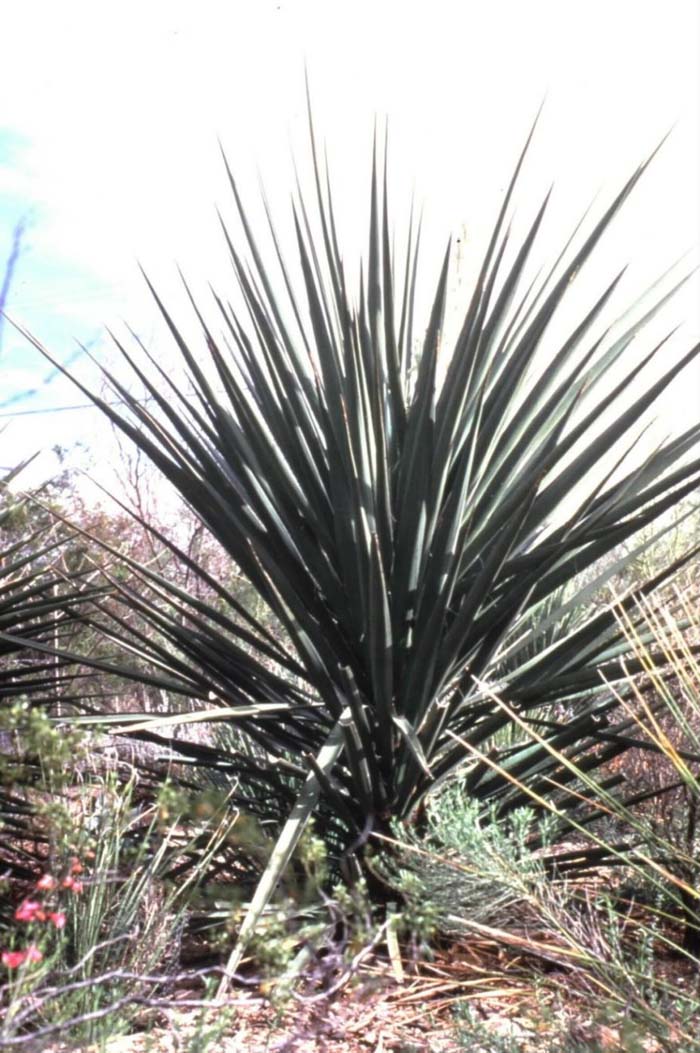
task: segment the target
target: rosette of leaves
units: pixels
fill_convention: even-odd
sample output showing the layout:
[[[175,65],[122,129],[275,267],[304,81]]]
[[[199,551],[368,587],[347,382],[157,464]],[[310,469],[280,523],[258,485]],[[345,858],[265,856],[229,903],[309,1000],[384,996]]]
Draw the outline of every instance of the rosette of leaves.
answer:
[[[269,230],[255,229],[232,172],[228,174],[243,237],[237,240],[224,224],[240,310],[214,292],[215,322],[191,299],[201,328],[201,346],[188,341],[153,287],[152,291],[185,367],[186,385],[144,347],[117,346],[147,398],[132,395],[127,377],[106,372],[118,405],[75,382],[161,470],[251,584],[273,618],[253,614],[222,581],[207,579],[217,602],[202,603],[144,565],[130,565],[139,587],[112,583],[126,608],[137,610],[152,630],[138,632],[113,613],[103,612],[102,626],[112,641],[149,662],[174,701],[167,714],[104,714],[115,724],[157,738],[160,727],[192,719],[185,700],[199,700],[198,718],[233,727],[238,737],[225,748],[186,746],[191,762],[236,773],[241,803],[272,824],[288,815],[252,912],[267,898],[311,814],[335,853],[358,851],[373,833],[419,813],[427,794],[470,760],[464,792],[499,816],[531,802],[519,783],[551,796],[562,810],[578,807],[574,770],[556,757],[572,757],[579,771],[602,764],[627,746],[627,725],[605,726],[616,703],[602,682],[621,679],[625,643],[611,611],[587,609],[600,580],[579,585],[580,575],[693,491],[700,482],[697,423],[666,441],[640,462],[628,459],[647,411],[700,351],[690,346],[643,385],[650,367],[667,357],[668,339],[651,339],[649,324],[688,277],[653,288],[640,307],[609,325],[607,311],[621,276],[601,277],[599,291],[549,350],[545,337],[569,301],[572,287],[650,163],[641,164],[596,220],[579,225],[548,268],[533,278],[529,261],[547,212],[547,193],[520,242],[514,245],[509,219],[526,146],[505,196],[455,339],[447,346],[444,337],[451,251],[447,248],[425,318],[418,309],[420,226],[409,222],[401,253],[394,246],[385,168],[375,159],[371,180],[367,251],[358,285],[351,283],[341,249],[328,172],[319,157],[312,131],[313,187],[293,200],[296,266],[289,266],[268,211]],[[535,723],[543,743],[524,732],[512,736],[513,714]],[[649,593],[674,571],[678,560],[636,590]],[[499,770],[477,757],[493,749]],[[194,574],[206,574],[184,551]],[[566,601],[550,602],[567,585]],[[126,656],[117,672],[130,675]]]

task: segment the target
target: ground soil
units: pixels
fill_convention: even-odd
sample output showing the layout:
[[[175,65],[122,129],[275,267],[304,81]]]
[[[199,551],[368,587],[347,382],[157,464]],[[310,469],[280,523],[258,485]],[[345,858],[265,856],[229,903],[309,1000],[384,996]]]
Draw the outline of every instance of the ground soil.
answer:
[[[81,1046],[62,1043],[26,1043],[21,1053],[492,1053],[496,1050],[517,1049],[519,1053],[540,1053],[562,1048],[598,1053],[688,1053],[688,1036],[670,1034],[663,1046],[649,1036],[627,1033],[624,1012],[615,1026],[602,1023],[600,994],[592,999],[589,986],[576,984],[576,972],[552,963],[546,973],[535,970],[522,948],[507,951],[492,940],[471,939],[448,944],[430,960],[404,967],[384,957],[365,964],[353,980],[328,998],[321,992],[275,1004],[271,991],[254,988],[233,990],[222,1007],[193,1008],[191,1002],[202,998],[201,991],[181,990],[167,1009],[145,1009],[132,1034],[113,1037],[104,1043]],[[664,981],[679,987],[693,983],[696,974],[689,964],[671,960],[660,964]],[[469,1033],[460,1043],[458,1012],[468,1006],[472,1016]]]

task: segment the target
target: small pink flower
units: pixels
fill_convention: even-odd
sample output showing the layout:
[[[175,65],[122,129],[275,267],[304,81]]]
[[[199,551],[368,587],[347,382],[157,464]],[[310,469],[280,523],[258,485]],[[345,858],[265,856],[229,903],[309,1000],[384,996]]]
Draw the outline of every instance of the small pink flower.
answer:
[[[78,894],[82,892],[84,887],[82,880],[69,876],[62,880],[62,887],[66,889],[70,889],[73,893]]]
[[[48,918],[56,928],[60,930],[64,928],[66,923],[66,917],[65,912],[49,912],[47,916]]]
[[[83,867],[79,859],[75,856],[71,858],[70,874],[78,874],[83,872]]]
[[[25,899],[16,910],[14,915],[16,920],[26,922],[45,921],[46,915],[42,908],[41,902],[32,900]]]
[[[3,951],[0,959],[7,969],[14,969],[20,967],[25,961],[33,963],[41,961],[43,957],[42,953],[35,945],[31,945],[23,951]]]
[[[57,880],[51,875],[45,872],[36,883],[36,889],[40,891],[51,891],[55,889],[57,885]]]

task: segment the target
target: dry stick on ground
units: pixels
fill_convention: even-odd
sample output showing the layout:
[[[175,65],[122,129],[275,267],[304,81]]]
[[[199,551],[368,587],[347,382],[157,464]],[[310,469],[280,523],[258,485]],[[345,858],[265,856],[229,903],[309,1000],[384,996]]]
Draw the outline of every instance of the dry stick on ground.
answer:
[[[150,975],[115,969],[95,977],[49,988],[25,996],[30,1005],[12,1018],[13,1027],[19,1026],[50,1001],[71,992],[109,982],[129,981],[158,986],[169,987],[178,982],[195,980],[214,975],[222,975],[224,971],[219,965],[205,969],[195,970],[176,974]],[[123,1008],[137,1006],[148,1008],[172,1008],[176,1007],[201,1008],[212,1007],[212,999],[190,999],[156,998],[136,994],[132,992],[99,1009],[13,1037],[0,1037],[0,1048],[25,1044],[29,1041],[55,1034],[101,1019]],[[240,1004],[264,1004],[265,1000],[248,997],[226,999],[225,1006],[230,1007]],[[240,981],[252,987],[259,983],[259,978]],[[0,989],[0,994],[7,990],[8,984]]]

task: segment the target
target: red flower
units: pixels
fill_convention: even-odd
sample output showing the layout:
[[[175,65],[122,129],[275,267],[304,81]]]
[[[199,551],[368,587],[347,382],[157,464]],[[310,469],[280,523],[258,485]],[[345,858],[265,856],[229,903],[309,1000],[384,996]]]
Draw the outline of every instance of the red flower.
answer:
[[[26,922],[43,921],[47,918],[42,906],[41,902],[32,900],[25,899],[16,910],[14,915],[16,920]]]
[[[40,891],[51,891],[57,887],[57,880],[51,875],[45,872],[37,882],[36,889]]]
[[[19,967],[25,962],[38,962],[42,960],[43,956],[41,951],[35,945],[31,945],[23,951],[3,951],[0,959],[7,969],[14,969]]]
[[[83,872],[83,867],[79,859],[75,856],[71,858],[70,874],[78,874]]]
[[[82,881],[71,876],[64,878],[61,884],[63,888],[72,890],[76,895],[83,891],[84,886]]]
[[[66,923],[66,916],[64,912],[48,912],[48,918],[53,924],[59,930],[64,928]]]

